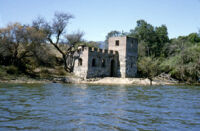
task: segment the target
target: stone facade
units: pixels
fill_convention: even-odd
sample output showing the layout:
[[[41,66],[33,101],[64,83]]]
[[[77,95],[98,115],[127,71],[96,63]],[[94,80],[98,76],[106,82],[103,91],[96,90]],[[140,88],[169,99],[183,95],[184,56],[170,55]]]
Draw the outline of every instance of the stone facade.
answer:
[[[74,69],[74,74],[81,77],[85,78],[104,77],[124,77],[122,78],[129,77],[135,77],[137,72],[137,54],[138,44],[137,39],[136,39],[129,37],[123,36],[125,37],[113,37],[109,38],[108,43],[108,50],[104,50],[97,48],[93,48],[82,46],[80,46],[78,51],[79,57],[75,60]]]

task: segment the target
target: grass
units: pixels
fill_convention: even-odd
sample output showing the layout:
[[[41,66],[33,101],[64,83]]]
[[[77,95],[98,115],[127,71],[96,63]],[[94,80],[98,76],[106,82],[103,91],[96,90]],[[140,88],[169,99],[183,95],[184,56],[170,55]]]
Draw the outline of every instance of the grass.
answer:
[[[9,66],[0,66],[0,79],[6,80],[15,79],[20,76],[22,76],[22,74],[18,74],[17,69]]]
[[[32,71],[32,72],[36,77],[32,78],[34,79],[49,79],[57,77],[65,77],[70,76],[70,77],[74,75],[70,73],[69,73],[64,70],[63,66],[57,66],[52,68],[48,67],[39,67]],[[33,77],[29,75],[26,75],[22,73],[18,70],[19,69],[13,66],[0,66],[0,80],[11,80],[23,78],[31,78]]]

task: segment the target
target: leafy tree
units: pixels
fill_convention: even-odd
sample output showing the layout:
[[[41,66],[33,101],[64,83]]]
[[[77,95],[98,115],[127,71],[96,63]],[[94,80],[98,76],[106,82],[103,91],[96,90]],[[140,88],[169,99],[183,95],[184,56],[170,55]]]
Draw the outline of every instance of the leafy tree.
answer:
[[[160,73],[159,66],[160,62],[159,64],[159,60],[155,59],[154,59],[151,57],[143,57],[139,59],[138,62],[138,71],[139,75],[145,77],[149,78],[150,82],[150,85],[152,85],[153,78],[159,74]]]
[[[157,37],[157,41],[161,43],[162,44],[168,42],[169,42],[168,34],[167,27],[164,25],[159,26],[161,27],[157,27],[156,26],[155,31]]]
[[[93,47],[98,48],[100,44],[94,41],[88,41],[90,42],[86,42],[82,43],[82,45],[86,45],[88,47]]]
[[[108,38],[112,37],[116,37],[121,35],[121,32],[114,30],[115,31],[110,31],[106,36],[106,40],[108,40]]]
[[[154,41],[155,37],[155,33],[154,28],[152,25],[147,23],[147,22],[143,20],[139,20],[138,19],[137,24],[134,30],[130,30],[130,35],[137,38],[140,42],[141,40],[150,44]]]
[[[162,51],[164,46],[167,42],[169,42],[167,27],[165,25],[161,25],[163,26],[157,27],[156,26],[155,31],[156,39],[152,47],[153,53],[154,51],[155,56],[160,56],[162,55]]]
[[[161,52],[163,47],[165,43],[169,41],[167,29],[168,28],[164,25],[163,25],[159,27],[155,27],[143,20],[139,20],[137,21],[137,25],[134,30],[130,30],[130,34],[129,35],[138,39],[139,41],[139,45],[142,41],[142,43],[146,43],[144,48],[146,53],[146,56],[160,56],[162,52]]]
[[[46,36],[43,30],[38,29],[33,26],[27,25],[22,25],[19,23],[15,23],[13,24],[9,24],[7,27],[0,29],[0,53],[1,58],[0,63],[4,65],[13,65],[19,68],[22,72],[27,73],[28,69],[30,69],[36,65],[36,63],[42,64],[40,63],[46,64],[47,62],[50,66],[52,63],[50,64],[51,60],[49,56],[50,56],[47,49],[44,45],[46,38]]]
[[[192,33],[188,35],[187,38],[190,42],[195,43],[196,43],[200,42],[200,36],[196,33]]]
[[[148,46],[147,48],[147,43],[143,41],[140,41],[139,45],[138,43],[138,56],[139,58],[144,57],[146,56],[147,52],[146,53]]]
[[[181,49],[183,50],[179,50],[174,54],[167,57],[164,62],[163,61],[160,67],[161,67],[162,72],[165,72],[171,74],[171,76],[181,81],[185,81],[192,82],[198,81],[198,80],[200,77],[200,46],[199,44],[195,45],[192,45],[191,43],[187,42],[188,43],[187,46],[183,46],[185,47]],[[177,46],[176,48],[178,48]]]
[[[1,43],[0,49],[0,53],[4,60],[4,58],[6,58],[5,61],[1,61],[5,64],[10,64],[19,65],[21,61],[24,57],[27,57],[27,54],[25,49],[27,45],[26,45],[25,41],[27,40],[25,39],[26,33],[26,26],[22,25],[18,23],[13,23],[15,24],[10,24],[5,28],[0,29],[1,30],[0,37],[1,35],[0,45]]]

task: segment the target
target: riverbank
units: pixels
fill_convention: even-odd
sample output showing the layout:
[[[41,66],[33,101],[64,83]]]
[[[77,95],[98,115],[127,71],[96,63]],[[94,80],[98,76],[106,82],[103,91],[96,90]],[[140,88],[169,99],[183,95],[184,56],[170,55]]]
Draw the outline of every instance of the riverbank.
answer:
[[[99,78],[83,79],[76,77],[58,77],[46,79],[36,79],[24,77],[19,77],[15,79],[1,79],[0,82],[3,83],[26,83],[30,84],[39,83],[59,83],[76,84],[92,84],[109,85],[140,85],[145,86],[150,85],[150,80],[146,78],[147,79],[141,78],[121,78],[111,77]],[[175,85],[179,84],[178,81],[163,80],[155,79],[152,81],[152,85]]]
[[[88,84],[94,84],[109,85],[137,85],[146,86],[151,84],[149,83],[151,83],[149,79],[145,78],[122,78],[108,77],[104,77],[106,78],[94,79],[89,79],[81,81],[81,83]],[[174,85],[178,84],[178,81],[174,81],[160,80],[153,80],[152,83],[152,85]]]
[[[24,73],[18,73],[11,71],[10,72],[11,67],[1,66],[0,69],[0,83],[25,83],[29,84],[42,83],[57,83],[76,84],[87,84],[106,85],[136,85],[147,86],[151,83],[149,79],[145,78],[122,78],[112,77],[98,78],[84,79],[77,77],[72,73],[66,73],[62,66],[58,66],[54,68],[50,68],[44,67],[36,68],[32,74],[33,75],[22,74]],[[200,83],[191,83],[183,82],[181,83],[177,80],[172,78],[169,74],[161,73],[161,74],[154,78],[153,77],[152,85],[180,85],[178,84],[185,85],[199,85]]]

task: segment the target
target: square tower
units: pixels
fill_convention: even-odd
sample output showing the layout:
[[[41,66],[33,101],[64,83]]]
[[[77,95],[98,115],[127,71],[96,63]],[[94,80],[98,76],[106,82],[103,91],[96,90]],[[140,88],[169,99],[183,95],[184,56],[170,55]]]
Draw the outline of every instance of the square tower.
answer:
[[[108,48],[109,50],[113,50],[118,51],[119,55],[119,71],[119,76],[124,77],[135,77],[137,73],[137,65],[138,47],[138,43],[137,39],[130,37],[126,36],[122,36],[120,37],[110,37],[108,41]]]

